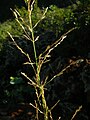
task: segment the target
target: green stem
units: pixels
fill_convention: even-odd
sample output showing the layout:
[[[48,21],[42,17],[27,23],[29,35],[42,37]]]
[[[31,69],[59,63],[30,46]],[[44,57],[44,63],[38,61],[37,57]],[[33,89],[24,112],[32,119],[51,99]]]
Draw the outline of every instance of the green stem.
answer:
[[[41,93],[42,97],[41,95],[42,99],[42,103],[44,116],[44,120],[48,120],[48,108],[45,97],[44,92],[44,88],[43,84],[41,88],[40,91],[41,89]]]
[[[36,81],[38,85],[40,86],[40,94],[41,94],[41,99],[42,99],[43,114],[44,113],[44,120],[48,120],[48,107],[46,103],[45,95],[44,95],[44,86],[43,85],[40,85],[40,71],[39,71],[39,64],[38,64],[37,53],[36,53],[35,38],[34,38],[34,30],[33,30],[33,25],[32,25],[32,17],[31,17],[31,13],[32,12],[30,8],[29,3],[30,1],[28,3],[28,12],[29,12],[29,23],[30,23],[30,31],[31,31],[32,41],[33,42],[34,56],[35,57],[36,69],[37,69],[37,73],[36,73]],[[36,94],[38,90],[37,90],[37,88],[35,88],[36,89]],[[37,98],[38,98],[38,95],[37,95]],[[37,1],[36,1],[37,2]],[[37,3],[36,3],[37,4]]]
[[[29,18],[30,27],[32,39],[34,52],[35,61],[37,70],[37,74],[36,79],[37,79],[37,83],[40,84],[40,74],[38,70],[38,66],[39,68],[38,63],[37,56],[35,43],[34,32],[32,22],[31,11],[32,13],[30,6],[29,7],[29,3],[28,1],[28,6]]]

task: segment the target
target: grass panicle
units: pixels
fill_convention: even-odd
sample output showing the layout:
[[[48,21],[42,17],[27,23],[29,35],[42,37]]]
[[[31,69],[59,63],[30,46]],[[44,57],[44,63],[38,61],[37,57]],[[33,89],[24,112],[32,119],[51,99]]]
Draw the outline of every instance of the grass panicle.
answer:
[[[34,9],[35,6],[36,8],[35,4],[37,4],[37,1],[35,0],[31,3],[31,0],[27,0],[26,3],[27,1],[28,9],[28,16],[29,24],[27,24],[20,14],[16,9],[14,11],[12,10],[15,16],[16,20],[19,24],[21,27],[21,28],[24,32],[24,36],[26,39],[31,41],[33,46],[33,52],[35,60],[36,61],[32,62],[33,61],[28,53],[24,52],[24,50],[17,44],[12,35],[8,32],[9,35],[13,41],[16,46],[21,52],[23,54],[27,57],[28,61],[29,62],[23,63],[26,64],[31,65],[35,74],[34,78],[35,80],[31,79],[33,78],[27,77],[29,76],[25,73],[21,72],[21,73],[25,78],[29,80],[28,84],[32,85],[34,87],[37,98],[35,101],[34,99],[35,103],[35,104],[30,103],[30,104],[34,109],[35,107],[36,113],[36,119],[39,120],[39,115],[42,114],[43,116],[43,120],[49,120],[49,119],[53,120],[52,113],[52,111],[60,101],[61,100],[56,101],[58,102],[50,108],[48,107],[47,102],[45,96],[45,86],[48,84],[58,76],[59,76],[71,66],[71,65],[68,66],[59,73],[51,78],[51,80],[47,82],[48,77],[47,75],[43,83],[40,81],[42,81],[40,77],[41,69],[44,63],[48,62],[48,59],[46,59],[50,57],[50,55],[51,51],[55,49],[59,44],[61,44],[65,38],[66,38],[69,33],[75,29],[77,28],[73,28],[64,34],[57,40],[52,44],[47,46],[46,50],[38,56],[37,57],[36,41],[39,40],[39,34],[36,38],[35,35],[34,30],[38,25],[45,17],[46,14],[48,10],[48,8],[46,8],[42,15],[41,19],[39,21],[38,20],[34,26],[33,24],[32,13]],[[78,113],[76,112],[78,111],[76,111],[75,115],[73,116],[71,120],[73,120],[74,116]],[[61,118],[60,116],[58,120],[62,119]],[[70,63],[72,64],[76,64],[76,62],[74,63]],[[27,32],[28,30],[29,32],[29,33]],[[30,35],[31,33],[31,37]]]

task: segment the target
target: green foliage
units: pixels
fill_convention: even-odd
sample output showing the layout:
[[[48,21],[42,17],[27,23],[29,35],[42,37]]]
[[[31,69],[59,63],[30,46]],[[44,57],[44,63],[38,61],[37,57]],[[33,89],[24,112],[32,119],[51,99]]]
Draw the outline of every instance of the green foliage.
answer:
[[[90,4],[85,4],[84,6],[86,7],[83,7],[83,4],[79,1],[78,0],[77,4],[73,4],[72,6],[69,6],[65,8],[59,8],[55,6],[51,5],[48,10],[46,17],[43,21],[43,23],[42,21],[36,29],[35,28],[36,33],[41,33],[42,30],[42,32],[49,31],[53,31],[57,37],[61,32],[62,31],[66,30],[64,29],[69,29],[76,26],[78,27],[82,27],[84,24],[84,26],[89,24],[90,18]],[[12,35],[20,37],[21,36],[23,32],[21,28],[18,23],[15,20],[11,21],[13,20],[9,20],[7,21],[2,24],[0,24],[0,42],[1,42],[6,39],[8,35],[7,36],[7,31],[9,31]],[[32,16],[33,24],[34,26],[36,22],[41,18],[43,12],[44,11],[39,9],[41,8],[37,8],[32,12]],[[24,20],[25,20],[26,24],[29,22],[28,19],[28,13],[25,11],[27,11],[25,7],[22,7],[20,10],[18,7],[17,11],[18,10]]]
[[[21,26],[20,27],[16,20],[14,19],[13,20],[7,20],[7,21],[5,21],[4,23],[0,23],[0,50],[2,48],[2,45],[4,41],[7,40],[8,37],[7,31],[10,32],[13,35],[13,37],[17,37],[18,38],[21,37],[23,33],[23,30],[21,29]],[[22,15],[22,17],[27,18],[26,10],[25,7],[23,7],[20,9],[16,7],[17,9],[20,13]],[[28,20],[26,19],[26,20]],[[26,22],[27,22],[27,21]]]
[[[67,8],[58,8],[55,6],[50,6],[50,10],[48,11],[46,21],[48,21],[50,22],[46,24],[50,26],[47,28],[50,28],[53,32],[54,30],[56,34],[62,31],[63,29],[64,31],[64,25],[70,23],[72,18],[74,17],[73,12],[71,9]]]
[[[87,0],[87,2],[82,1],[84,2],[77,1],[76,8],[74,3],[73,8],[74,17],[76,18],[76,19],[75,23],[80,27],[89,25],[90,23],[90,11],[89,7],[90,9],[90,4],[89,0]]]
[[[9,20],[5,21],[5,22],[0,24],[0,43],[4,42],[4,40],[6,40],[8,36],[7,31],[11,33],[13,36],[14,37],[21,37],[23,33],[23,30],[22,30],[20,25],[18,24],[16,20]],[[24,8],[26,7],[23,7],[20,9],[16,7],[18,12],[19,12],[23,19],[25,19],[26,25],[29,21],[28,20],[28,13],[25,11],[28,11]],[[40,13],[41,15],[39,7],[37,11],[36,10],[34,11],[32,16],[33,22],[33,24],[35,24],[41,16]]]
[[[88,26],[86,25],[90,24],[90,12],[89,8],[90,8],[89,6],[90,4],[87,5],[87,3],[84,8],[83,5],[83,4],[79,2],[76,4],[71,5],[73,6],[69,6],[65,8],[58,8],[55,6],[50,6],[50,10],[48,11],[47,16],[45,20],[46,20],[43,25],[43,28],[47,27],[48,30],[48,28],[53,31],[57,34],[61,32],[61,31],[65,31],[65,29],[69,29],[73,27],[77,27],[81,28],[83,26]]]
[[[7,31],[11,32],[14,36],[14,37],[18,37],[18,36],[22,35],[22,31],[20,27],[19,27],[17,22],[14,20],[12,21],[7,21],[2,24],[0,24],[0,42],[1,42],[7,38],[8,36]]]
[[[18,77],[10,77],[10,84],[22,84],[24,81],[23,82],[22,78]]]
[[[5,87],[3,88],[1,93],[0,96],[0,104],[6,104],[6,103],[10,104],[14,103],[15,105],[15,103],[28,102],[32,101],[34,99],[35,95],[33,87],[27,84],[26,81],[19,76],[17,74],[17,77],[10,77],[10,81],[9,79],[7,80],[11,82],[7,84],[6,85],[6,81],[5,83],[1,85],[0,84],[0,89],[1,91],[1,86]],[[1,84],[1,80],[0,83]]]

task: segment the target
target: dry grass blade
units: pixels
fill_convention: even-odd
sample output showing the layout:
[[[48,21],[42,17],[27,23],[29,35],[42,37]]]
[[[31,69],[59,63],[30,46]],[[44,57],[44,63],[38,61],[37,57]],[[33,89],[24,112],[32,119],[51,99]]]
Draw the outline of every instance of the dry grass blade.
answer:
[[[55,104],[55,105],[52,106],[50,110],[51,111],[55,108],[60,101],[59,99]]]
[[[63,41],[67,36],[69,33],[76,29],[77,28],[73,28],[71,29],[60,37],[60,38],[51,45],[47,46],[46,50],[44,51],[42,55],[46,55],[51,53],[50,52],[60,44],[62,43],[60,42],[64,42]]]
[[[78,110],[77,108],[74,114],[71,119],[72,120],[74,119],[78,112],[80,112],[81,108],[82,110],[82,106],[83,105],[79,106]]]
[[[30,105],[34,108],[38,110],[42,115],[44,113],[40,110],[38,109],[40,108],[38,108],[34,105],[31,103],[28,104]]]
[[[34,82],[33,81],[33,80],[28,77],[25,73],[21,72],[22,75],[27,78],[30,82],[29,84],[35,87],[39,87],[38,88],[40,87]]]
[[[32,62],[28,53],[24,52],[22,48],[17,44],[12,36],[9,32],[7,32],[11,38],[15,45],[21,52],[23,54],[28,58],[29,62],[28,62],[32,67],[35,73],[36,73],[35,69]]]
[[[38,36],[35,38],[35,42],[38,41],[40,36]]]
[[[60,117],[57,119],[60,120],[62,118]]]
[[[25,36],[27,39],[32,41],[32,40],[27,32],[26,29],[24,28],[27,27],[27,29],[31,32],[31,29],[30,26],[25,23],[24,19],[21,17],[20,13],[15,8],[14,10],[11,9],[12,12],[12,11],[16,19],[16,20],[18,23],[19,24],[24,32],[27,35]],[[22,21],[22,23],[19,20],[21,20]],[[22,24],[22,23],[24,23]],[[24,27],[24,26],[26,26]]]
[[[19,47],[19,46],[15,41],[11,34],[8,32],[7,32],[10,37],[14,43],[15,45],[21,52],[23,54],[26,56],[28,55],[23,51],[21,47]]]
[[[26,62],[22,64],[26,65],[28,64],[29,65],[34,65],[35,63]]]
[[[31,11],[33,11],[34,6],[33,8],[35,1],[36,0],[33,0],[31,4],[30,2],[31,6]]]
[[[69,65],[66,67],[61,71],[57,74],[51,78],[52,79],[45,84],[47,84],[54,80],[57,76],[58,77],[64,73],[67,69],[71,67],[71,65],[79,64],[85,60],[81,59],[78,59],[80,60],[77,60],[73,62]]]
[[[44,12],[40,20],[38,20],[38,22],[34,25],[33,29],[37,27],[37,26],[45,17],[46,12],[47,14],[48,7],[47,7]]]
[[[39,120],[39,111],[40,110],[36,109],[36,119]],[[37,109],[38,107],[38,105],[35,99],[35,104]]]
[[[50,112],[50,119],[53,120],[52,114],[50,110],[49,114]]]

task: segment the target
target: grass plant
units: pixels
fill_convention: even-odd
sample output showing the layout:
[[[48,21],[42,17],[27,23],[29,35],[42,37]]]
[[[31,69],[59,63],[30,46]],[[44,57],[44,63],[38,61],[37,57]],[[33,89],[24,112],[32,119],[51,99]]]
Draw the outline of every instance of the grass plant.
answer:
[[[15,9],[13,12],[15,16],[16,20],[19,24],[21,27],[21,28],[24,32],[24,37],[31,42],[32,42],[33,47],[34,61],[35,59],[34,63],[33,61],[28,53],[24,52],[22,48],[17,44],[12,35],[8,32],[9,35],[13,41],[16,46],[21,52],[23,54],[28,58],[28,62],[24,63],[25,64],[31,65],[35,74],[34,79],[30,78],[26,73],[21,72],[21,73],[25,78],[29,80],[29,81],[28,85],[29,84],[34,87],[36,96],[36,100],[33,101],[35,102],[34,104],[30,103],[31,106],[35,108],[36,112],[36,118],[34,119],[38,120],[40,119],[40,115],[44,117],[41,118],[44,120],[53,120],[52,113],[52,111],[57,104],[58,104],[60,100],[56,101],[58,102],[50,108],[48,107],[47,102],[45,97],[46,85],[48,84],[58,76],[60,76],[64,71],[70,67],[70,65],[68,66],[59,73],[51,78],[49,81],[47,81],[48,77],[46,76],[44,80],[41,80],[40,73],[41,73],[41,69],[44,63],[48,62],[49,61],[51,56],[50,55],[51,51],[55,49],[67,36],[70,32],[74,30],[75,28],[70,29],[69,31],[64,34],[57,40],[52,44],[47,46],[46,50],[38,56],[37,53],[36,45],[36,41],[40,40],[39,39],[39,36],[35,36],[34,29],[35,31],[35,29],[42,20],[44,19],[47,12],[48,8],[46,8],[42,15],[41,19],[37,22],[35,23],[37,24],[33,25],[32,14],[34,7],[36,7],[35,5],[35,1],[37,4],[37,1],[35,0],[31,3],[31,0],[27,0],[26,2],[28,7],[28,14],[29,24],[27,24],[18,11]],[[75,117],[76,113],[72,118],[71,120]],[[76,62],[75,62],[71,64],[76,64]],[[59,117],[59,120],[60,120],[61,117]],[[27,32],[28,30],[29,32],[29,33]]]

